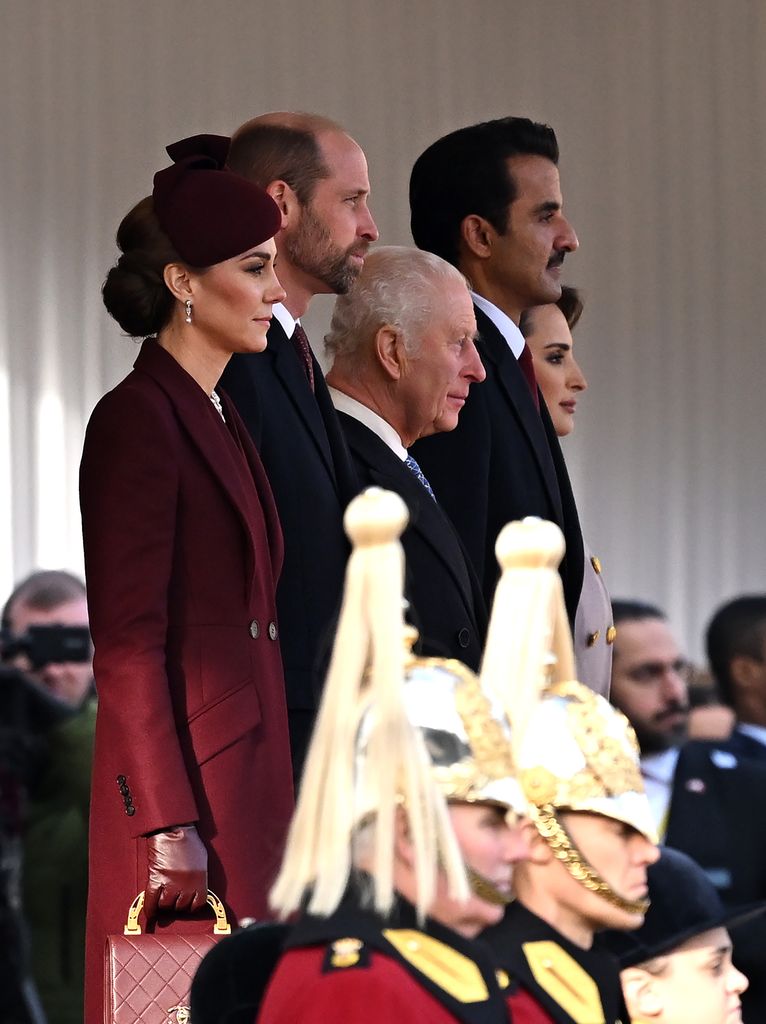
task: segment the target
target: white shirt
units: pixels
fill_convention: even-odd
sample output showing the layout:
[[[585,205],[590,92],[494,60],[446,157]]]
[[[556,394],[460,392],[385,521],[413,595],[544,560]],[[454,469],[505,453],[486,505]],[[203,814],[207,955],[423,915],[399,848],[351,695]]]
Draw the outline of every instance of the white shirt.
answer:
[[[659,835],[663,838],[666,830],[672,792],[673,781],[679,756],[679,748],[671,748],[660,753],[648,755],[641,758],[641,769],[648,799]]]
[[[272,307],[272,314],[282,327],[287,337],[291,339],[296,325],[300,321],[295,319],[286,307],[281,303],[275,303]]]
[[[378,436],[403,463],[407,459],[408,453],[395,429],[378,414],[357,400],[331,386],[328,388],[334,407],[340,412],[345,413],[360,422]]]
[[[485,298],[472,291],[471,295],[474,303],[480,310],[486,314],[504,337],[515,358],[519,358],[526,344],[524,337],[516,324],[498,307]]]
[[[750,737],[766,746],[766,727],[748,723],[737,723],[736,730]]]

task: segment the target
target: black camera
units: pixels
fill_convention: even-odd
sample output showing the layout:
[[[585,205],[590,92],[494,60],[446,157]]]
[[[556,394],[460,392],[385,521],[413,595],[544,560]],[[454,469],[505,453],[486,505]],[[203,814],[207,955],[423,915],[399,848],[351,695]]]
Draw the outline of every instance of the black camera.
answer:
[[[83,626],[51,625],[34,625],[29,627],[26,632],[18,636],[11,635],[5,630],[0,637],[0,648],[3,660],[8,661],[19,654],[26,654],[34,670],[52,663],[86,663],[91,659],[92,653],[89,629]]]

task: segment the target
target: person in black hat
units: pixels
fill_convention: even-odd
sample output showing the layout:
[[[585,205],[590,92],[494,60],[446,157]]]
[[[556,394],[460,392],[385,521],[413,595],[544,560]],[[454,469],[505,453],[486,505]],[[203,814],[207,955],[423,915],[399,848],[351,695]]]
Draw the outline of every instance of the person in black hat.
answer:
[[[633,1024],[737,1024],[742,1020],[740,996],[748,987],[748,979],[732,964],[732,942],[726,927],[766,910],[766,903],[746,906],[737,910],[725,909],[716,890],[702,869],[688,856],[670,848],[664,848],[660,858],[648,871],[650,908],[641,927],[633,932],[605,932],[602,939],[619,958],[624,996]]]
[[[104,938],[123,929],[130,902],[144,889],[147,917],[157,917],[158,928],[210,929],[210,921],[176,922],[174,917],[204,908],[208,885],[223,900],[234,921],[267,913],[266,893],[276,871],[293,802],[283,671],[279,650],[275,594],[282,558],[282,537],[269,485],[256,451],[233,405],[214,389],[232,353],[263,351],[274,305],[285,296],[275,273],[275,235],[282,221],[277,206],[264,191],[225,168],[229,139],[201,135],[168,148],[174,163],[155,175],[153,193],[129,211],[118,229],[119,260],[102,287],[106,308],[129,336],[145,337],[132,373],[99,402],[88,425],[81,468],[81,498],[88,597],[98,697],[91,812],[85,1021],[102,1021]]]

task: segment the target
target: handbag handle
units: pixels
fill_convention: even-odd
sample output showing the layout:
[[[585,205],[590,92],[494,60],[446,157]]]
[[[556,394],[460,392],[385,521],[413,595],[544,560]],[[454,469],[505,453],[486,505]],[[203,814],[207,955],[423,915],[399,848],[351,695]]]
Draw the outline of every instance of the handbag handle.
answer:
[[[231,935],[231,927],[228,922],[226,912],[223,904],[220,900],[212,891],[208,890],[206,898],[207,904],[213,909],[215,916],[215,921],[212,934],[219,935]],[[124,935],[139,935],[143,933],[138,919],[144,904],[145,894],[142,890],[136,897],[129,908],[127,920],[124,930]]]

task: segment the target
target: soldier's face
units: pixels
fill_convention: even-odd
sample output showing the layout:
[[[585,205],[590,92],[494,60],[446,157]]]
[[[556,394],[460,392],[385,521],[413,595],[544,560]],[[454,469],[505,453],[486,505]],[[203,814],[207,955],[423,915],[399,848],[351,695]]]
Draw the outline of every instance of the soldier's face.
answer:
[[[518,823],[509,824],[504,809],[488,804],[457,804],[451,804],[449,811],[453,828],[466,864],[503,895],[510,898],[512,891],[513,865],[527,857],[529,852],[524,828]],[[452,902],[448,909],[452,919],[444,922],[460,933],[470,937],[501,920],[505,909],[502,903],[490,902],[473,893],[465,903]]]
[[[637,901],[646,897],[648,891],[647,868],[658,859],[659,850],[649,839],[627,824],[603,815],[586,812],[561,812],[560,819],[574,845],[585,860],[616,895],[627,901]],[[561,863],[557,862],[555,866],[560,872],[559,904],[573,916],[582,918],[593,930],[605,927],[627,929],[639,927],[643,920],[643,914],[615,906],[600,895],[589,890],[569,874]]]

